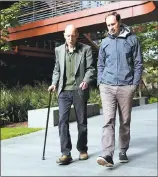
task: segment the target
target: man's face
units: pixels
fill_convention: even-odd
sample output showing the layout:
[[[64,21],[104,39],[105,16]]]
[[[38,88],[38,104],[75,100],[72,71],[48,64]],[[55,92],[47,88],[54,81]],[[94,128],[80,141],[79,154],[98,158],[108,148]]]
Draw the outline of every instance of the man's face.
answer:
[[[77,41],[78,35],[78,34],[75,30],[74,28],[67,28],[65,31],[64,35],[67,45],[71,47],[74,47]]]
[[[113,15],[111,15],[107,17],[106,20],[107,27],[110,34],[114,35],[117,34],[115,35],[119,34],[120,28],[120,23],[117,21],[115,16]]]

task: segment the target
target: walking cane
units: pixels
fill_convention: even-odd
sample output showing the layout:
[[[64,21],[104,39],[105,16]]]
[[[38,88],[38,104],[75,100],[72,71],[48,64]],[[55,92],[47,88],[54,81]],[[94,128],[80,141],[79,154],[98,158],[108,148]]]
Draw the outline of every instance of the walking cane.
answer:
[[[46,141],[48,128],[49,118],[50,106],[51,104],[52,94],[50,90],[49,102],[47,116],[46,126],[45,133],[45,137],[44,142],[43,153],[42,160],[45,160],[45,153]]]

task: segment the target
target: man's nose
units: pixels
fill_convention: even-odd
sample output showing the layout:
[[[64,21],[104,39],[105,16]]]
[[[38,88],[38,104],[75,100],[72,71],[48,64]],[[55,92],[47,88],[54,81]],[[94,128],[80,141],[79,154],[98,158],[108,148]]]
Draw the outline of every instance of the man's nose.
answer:
[[[109,30],[110,32],[113,28],[111,25],[109,28]]]
[[[69,37],[70,42],[72,39],[72,37]]]

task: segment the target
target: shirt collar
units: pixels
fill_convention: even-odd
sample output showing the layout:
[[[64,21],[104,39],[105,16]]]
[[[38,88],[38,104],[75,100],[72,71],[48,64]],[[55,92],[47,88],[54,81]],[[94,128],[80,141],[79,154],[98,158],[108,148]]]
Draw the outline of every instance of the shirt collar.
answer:
[[[68,46],[66,42],[65,43],[65,48],[68,53],[69,51]],[[73,49],[73,52],[77,51],[77,43],[76,45]]]

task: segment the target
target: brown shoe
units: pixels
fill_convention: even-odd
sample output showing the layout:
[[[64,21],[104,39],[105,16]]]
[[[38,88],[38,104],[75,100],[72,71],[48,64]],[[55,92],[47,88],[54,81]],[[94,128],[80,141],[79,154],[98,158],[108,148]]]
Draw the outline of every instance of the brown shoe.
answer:
[[[81,152],[79,156],[79,160],[87,160],[88,158],[88,153],[86,152]]]
[[[72,160],[72,159],[71,155],[62,155],[56,162],[56,163],[61,164],[67,164],[71,162]]]

